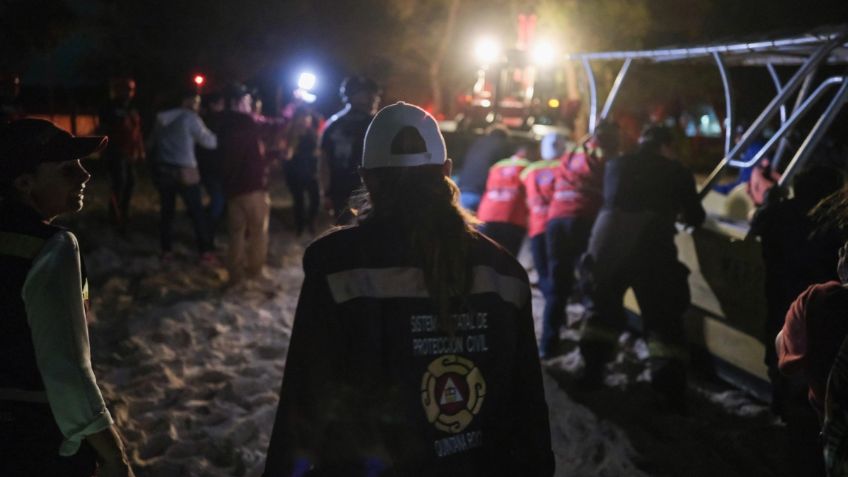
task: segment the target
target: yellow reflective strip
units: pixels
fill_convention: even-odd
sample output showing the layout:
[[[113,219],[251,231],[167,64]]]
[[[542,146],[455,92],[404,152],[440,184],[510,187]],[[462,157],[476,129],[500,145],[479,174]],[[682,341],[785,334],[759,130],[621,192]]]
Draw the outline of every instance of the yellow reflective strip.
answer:
[[[358,298],[375,298],[379,299],[396,298],[425,298],[429,296],[425,284],[423,271],[419,268],[407,267],[370,269],[362,268],[333,273],[327,276],[328,284],[335,303],[341,303]],[[496,293],[505,301],[521,308],[529,298],[529,287],[519,279],[501,274],[488,266],[478,266],[473,268],[472,294]]]
[[[29,259],[35,258],[42,248],[46,240],[28,235],[8,232],[0,232],[0,255],[6,255]]]
[[[649,353],[652,358],[663,358],[676,359],[684,361],[688,361],[689,357],[689,351],[684,347],[676,345],[669,345],[656,340],[652,340],[648,339],[648,347]]]

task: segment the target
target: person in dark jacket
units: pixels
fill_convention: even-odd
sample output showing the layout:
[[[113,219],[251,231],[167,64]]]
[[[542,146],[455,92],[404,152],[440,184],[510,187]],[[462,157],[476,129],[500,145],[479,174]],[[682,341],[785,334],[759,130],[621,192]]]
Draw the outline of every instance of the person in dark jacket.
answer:
[[[649,360],[653,387],[665,397],[671,407],[681,409],[685,404],[687,351],[682,316],[690,302],[686,267],[678,261],[674,239],[677,219],[689,226],[698,226],[705,220],[705,212],[698,198],[693,176],[685,167],[671,159],[672,134],[666,127],[650,126],[643,132],[638,152],[618,157],[607,162],[603,185],[603,206],[593,227],[587,252],[581,267],[584,276],[589,275],[586,321],[580,345],[586,364],[584,385],[600,384],[604,365],[612,357],[618,336],[625,324],[623,297],[627,288],[632,287],[638,301],[650,354]]]
[[[828,377],[824,420],[822,431],[823,448],[825,467],[828,477],[848,477],[848,410],[846,406],[848,402],[848,336],[843,341],[837,353]]]
[[[475,140],[471,145],[466,153],[458,179],[461,194],[460,199],[461,206],[470,211],[476,213],[485,190],[490,168],[499,160],[510,157],[515,150],[509,144],[507,129],[500,125],[492,125],[486,135]]]
[[[117,429],[100,392],[91,365],[87,324],[88,290],[85,269],[74,233],[51,223],[59,215],[77,212],[83,207],[84,191],[90,176],[79,160],[103,149],[108,141],[104,136],[76,137],[45,120],[21,119],[0,128],[0,448],[4,449],[0,463],[0,476],[55,476],[78,477],[128,477],[133,475]]]
[[[140,115],[132,102],[135,95],[136,84],[132,78],[115,78],[110,83],[110,100],[99,112],[99,131],[111,138],[110,142],[103,155],[108,164],[112,185],[112,190],[109,202],[109,218],[119,231],[125,231],[135,180],[134,166],[145,158],[145,154]]]
[[[223,189],[222,159],[219,149],[208,149],[198,146],[195,150],[201,182],[208,198],[206,209],[210,234],[213,240],[226,212],[226,200]],[[218,123],[226,105],[225,97],[220,91],[203,96],[202,119],[211,132],[217,136],[220,132]]]
[[[344,108],[332,116],[327,123],[320,139],[321,155],[319,165],[319,177],[321,189],[337,220],[342,223],[350,219],[348,203],[354,191],[362,185],[357,169],[362,156],[363,141],[367,129],[377,109],[380,99],[380,89],[376,82],[368,78],[360,76],[352,76],[345,79],[340,88],[340,95],[346,104]]]
[[[319,149],[316,119],[307,108],[299,108],[294,114],[288,136],[287,144],[288,148],[284,168],[287,184],[292,195],[296,233],[299,237],[306,228],[310,233],[314,233],[314,227],[320,204],[320,194],[317,176],[317,168]]]
[[[305,278],[299,299],[277,413],[267,455],[264,476],[551,476],[554,469],[548,418],[534,336],[528,280],[522,267],[496,244],[475,231],[471,219],[457,204],[458,192],[449,177],[451,164],[435,119],[419,107],[398,102],[381,110],[368,128],[362,161],[362,177],[368,191],[357,225],[335,230],[312,244],[304,255]]]

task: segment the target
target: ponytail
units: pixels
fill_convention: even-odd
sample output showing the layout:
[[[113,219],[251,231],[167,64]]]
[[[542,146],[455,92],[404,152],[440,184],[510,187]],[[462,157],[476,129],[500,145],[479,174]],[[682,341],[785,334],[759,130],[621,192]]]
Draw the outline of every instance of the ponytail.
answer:
[[[373,221],[390,222],[398,226],[398,232],[405,237],[415,263],[422,268],[426,289],[436,308],[439,328],[451,334],[456,328],[456,319],[451,305],[457,298],[463,303],[470,292],[473,280],[473,273],[470,258],[471,242],[477,238],[476,219],[458,205],[459,190],[451,179],[444,176],[441,166],[420,166],[415,167],[381,168],[368,171],[377,185],[370,192],[359,195],[358,220],[362,223]]]

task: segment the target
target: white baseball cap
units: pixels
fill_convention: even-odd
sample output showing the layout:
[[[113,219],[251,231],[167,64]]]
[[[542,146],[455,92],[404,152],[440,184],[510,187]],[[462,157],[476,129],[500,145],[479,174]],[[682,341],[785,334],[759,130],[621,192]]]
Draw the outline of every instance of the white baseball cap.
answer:
[[[364,141],[362,164],[362,169],[370,169],[388,167],[410,167],[426,165],[442,165],[447,159],[445,143],[435,119],[429,113],[417,106],[403,102],[399,102],[385,107],[378,112],[370,124],[366,133]],[[400,148],[396,143],[401,132],[409,127],[415,130],[423,143],[422,151],[408,154],[394,152]]]

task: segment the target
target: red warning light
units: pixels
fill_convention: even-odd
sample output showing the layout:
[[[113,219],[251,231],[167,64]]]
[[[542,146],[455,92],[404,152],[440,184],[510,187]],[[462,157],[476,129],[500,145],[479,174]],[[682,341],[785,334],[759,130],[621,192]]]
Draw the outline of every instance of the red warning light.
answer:
[[[202,75],[198,75],[194,76],[194,82],[198,87],[203,85],[205,81],[205,77]]]

